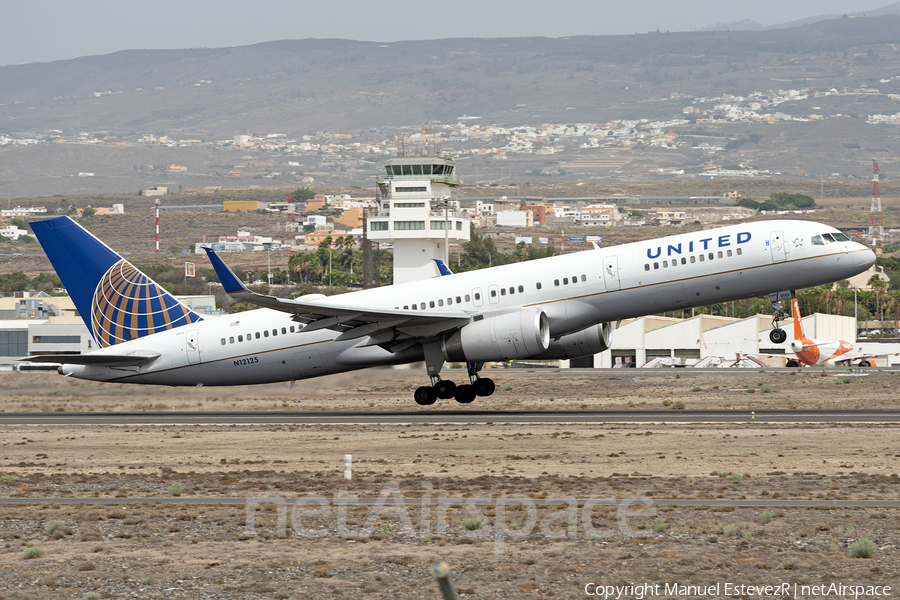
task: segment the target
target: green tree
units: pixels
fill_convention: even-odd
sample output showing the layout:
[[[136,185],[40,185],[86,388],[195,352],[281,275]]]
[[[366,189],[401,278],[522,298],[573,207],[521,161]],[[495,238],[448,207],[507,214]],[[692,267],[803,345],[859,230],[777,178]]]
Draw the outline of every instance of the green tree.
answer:
[[[90,207],[86,207],[82,212],[82,218],[89,218],[93,217],[96,213],[96,210]]]
[[[315,197],[315,192],[307,188],[299,188],[291,194],[296,202],[304,202]]]

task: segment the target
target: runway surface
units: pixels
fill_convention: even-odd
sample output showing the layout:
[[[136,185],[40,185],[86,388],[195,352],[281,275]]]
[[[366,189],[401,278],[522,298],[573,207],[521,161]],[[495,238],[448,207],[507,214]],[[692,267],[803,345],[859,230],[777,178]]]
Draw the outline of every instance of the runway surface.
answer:
[[[637,507],[648,505],[686,507],[710,507],[727,505],[737,508],[813,508],[817,507],[834,508],[900,508],[900,500],[772,500],[750,499],[681,499],[636,497],[632,498],[558,498],[524,499],[537,506],[556,506],[576,501],[580,507],[587,502],[593,502],[598,506],[617,506],[622,503]],[[303,497],[173,497],[99,498],[95,497],[59,498],[53,497],[31,498],[0,498],[0,505],[65,504],[114,505],[152,503],[193,505],[235,505],[283,503],[290,506]],[[378,504],[389,506],[401,504],[407,506],[419,506],[423,502],[418,498],[387,499],[375,498],[324,498],[329,504],[372,506]],[[448,498],[431,498],[427,501],[432,505],[462,505],[466,504],[493,505],[499,502],[500,498],[473,498],[452,497]],[[523,499],[509,497],[503,499],[505,504],[513,505]],[[316,499],[321,497],[311,496]]]
[[[0,413],[0,425],[196,425],[313,424],[356,424],[360,425],[414,423],[450,424],[516,423],[750,423],[900,423],[900,409],[822,410],[670,410],[536,411],[426,410],[412,411],[299,412],[295,411],[236,412],[196,412],[34,413]]]

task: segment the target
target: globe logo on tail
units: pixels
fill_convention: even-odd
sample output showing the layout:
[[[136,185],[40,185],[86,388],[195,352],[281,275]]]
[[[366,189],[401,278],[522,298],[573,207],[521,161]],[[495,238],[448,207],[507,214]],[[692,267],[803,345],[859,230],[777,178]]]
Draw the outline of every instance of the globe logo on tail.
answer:
[[[127,261],[122,259],[110,267],[98,283],[93,296],[91,313],[91,326],[93,337],[102,348],[202,320],[198,315],[182,304]]]

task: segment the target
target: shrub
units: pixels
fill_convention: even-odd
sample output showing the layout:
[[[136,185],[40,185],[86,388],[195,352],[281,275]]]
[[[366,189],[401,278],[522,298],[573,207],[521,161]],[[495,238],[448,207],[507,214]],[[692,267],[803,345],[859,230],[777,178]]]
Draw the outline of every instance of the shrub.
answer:
[[[669,525],[663,517],[656,517],[652,522],[653,529],[658,533],[664,533],[667,529]]]
[[[168,496],[173,497],[178,497],[182,495],[184,488],[180,483],[174,483],[169,486],[168,491]]]
[[[83,595],[84,600],[100,600],[101,596],[98,592],[88,592]]]
[[[672,406],[675,409],[685,409],[686,405],[684,401],[678,400],[673,403]]]
[[[849,556],[855,558],[869,558],[874,555],[876,548],[875,544],[871,539],[863,537],[849,546]]]
[[[736,535],[739,531],[738,526],[733,524],[727,526],[723,528],[723,533],[725,536],[732,537]]]
[[[754,388],[750,387],[748,387],[746,391],[746,392],[751,394],[755,393],[756,390]]]
[[[65,527],[65,520],[49,520],[44,523],[43,528],[45,535],[50,536],[55,532],[59,530],[63,530]]]
[[[147,585],[152,585],[157,583],[157,579],[153,576],[151,575],[143,578],[143,583]]]
[[[667,399],[662,402],[663,405],[668,407],[669,406],[673,404],[673,403],[671,400]]]
[[[482,526],[482,521],[477,518],[471,517],[463,520],[463,527],[467,530],[479,530]]]
[[[698,392],[702,391],[702,388],[698,386],[696,386],[691,389],[692,392]]]
[[[765,511],[761,513],[760,512],[759,519],[760,523],[763,524],[767,524],[771,522],[772,518],[772,513],[769,511]]]
[[[742,483],[742,479],[743,479],[742,475],[738,474],[733,474],[731,477],[731,482],[735,484],[739,484]]]
[[[770,393],[772,392],[772,388],[768,386],[765,385],[761,387],[761,392],[764,393]]]
[[[30,547],[25,550],[23,554],[23,558],[26,559],[40,558],[46,553],[42,548],[36,547]]]

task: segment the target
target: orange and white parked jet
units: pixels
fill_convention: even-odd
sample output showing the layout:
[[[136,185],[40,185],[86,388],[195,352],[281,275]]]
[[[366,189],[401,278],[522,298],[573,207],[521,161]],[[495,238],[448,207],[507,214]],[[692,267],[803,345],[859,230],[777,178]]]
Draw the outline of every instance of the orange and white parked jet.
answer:
[[[791,350],[794,354],[795,358],[785,355],[752,355],[768,358],[778,358],[786,360],[786,367],[813,366],[847,366],[852,365],[864,367],[875,367],[874,359],[881,356],[896,356],[900,353],[864,354],[858,351],[852,343],[841,340],[832,340],[810,339],[804,334],[802,326],[798,299],[792,298],[792,314],[794,325],[794,338],[790,345]]]

